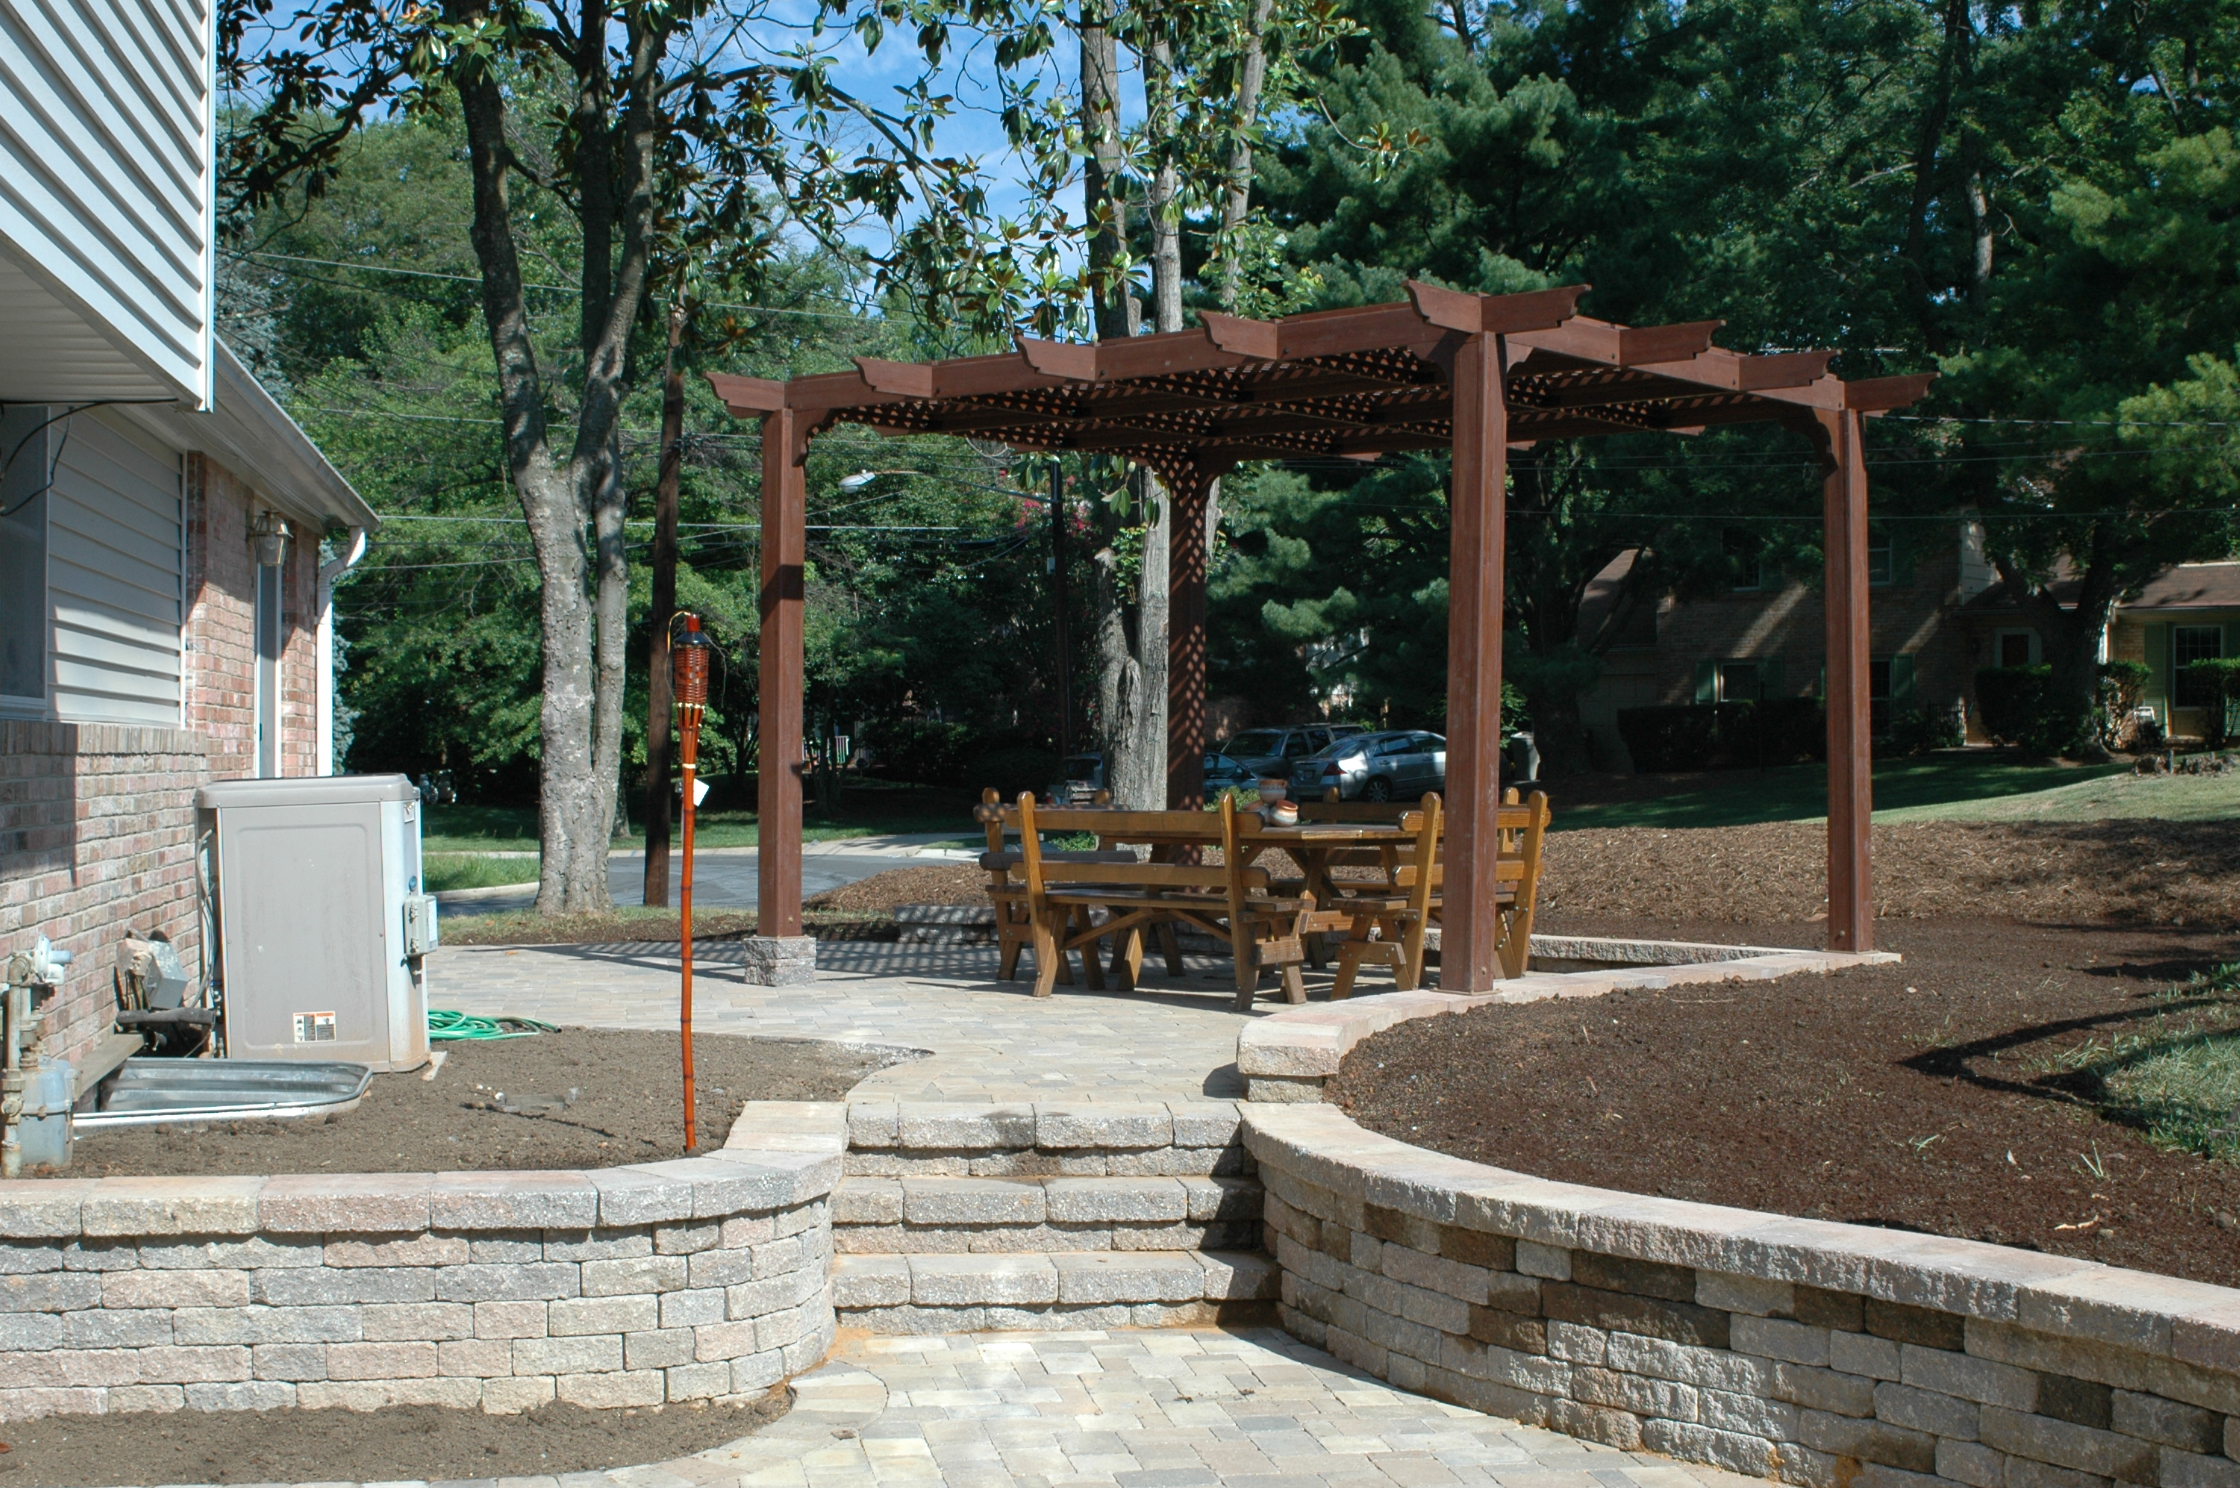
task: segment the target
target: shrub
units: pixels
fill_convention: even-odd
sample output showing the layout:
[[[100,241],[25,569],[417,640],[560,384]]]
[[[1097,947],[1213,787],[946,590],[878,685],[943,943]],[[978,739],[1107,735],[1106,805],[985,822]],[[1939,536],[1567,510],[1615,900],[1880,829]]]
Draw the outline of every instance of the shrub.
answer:
[[[1710,769],[1716,752],[1718,704],[1644,707],[1618,710],[1615,723],[1637,773],[1669,773]]]
[[[868,723],[860,730],[862,742],[872,758],[871,772],[883,778],[924,785],[956,785],[965,783],[964,756],[969,730],[961,724],[906,718]]]
[[[1955,748],[1965,744],[1965,725],[1955,709],[1949,706],[1918,704],[1893,711],[1884,742],[1885,751],[1892,756],[1913,757],[1941,749]]]
[[[2203,741],[2212,749],[2221,749],[2235,737],[2233,712],[2240,704],[2240,658],[2221,658],[2193,662],[2184,669],[2186,676],[2208,700]]]
[[[1650,707],[1620,710],[1615,721],[1638,773],[1666,773],[1713,769],[1771,767],[1826,757],[1824,711],[1818,698],[1778,698],[1759,701]]]
[[[2095,716],[2096,731],[2103,745],[2111,750],[2153,746],[2142,745],[2141,720],[2136,716],[2152,671],[2146,663],[2133,661],[2112,661],[2101,665],[2099,679],[2099,698]]]
[[[2054,693],[2052,667],[2042,663],[2023,667],[1981,669],[1976,675],[1977,704],[1987,733],[1996,741],[2013,746],[2034,757],[2052,757],[2074,752],[2092,737],[2093,718],[2062,704]]]
[[[967,783],[976,788],[994,787],[1003,799],[1012,800],[1021,792],[1032,791],[1040,798],[1058,775],[1062,762],[1061,756],[1047,748],[1015,746],[989,749],[972,758],[967,767]]]

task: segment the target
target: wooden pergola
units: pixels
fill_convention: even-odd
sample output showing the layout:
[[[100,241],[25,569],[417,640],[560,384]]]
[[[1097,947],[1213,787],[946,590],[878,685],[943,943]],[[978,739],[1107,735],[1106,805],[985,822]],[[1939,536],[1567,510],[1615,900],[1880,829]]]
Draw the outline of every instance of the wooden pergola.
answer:
[[[915,364],[858,358],[856,370],[777,381],[719,374],[709,380],[734,415],[761,420],[764,480],[761,553],[759,933],[800,935],[806,454],[813,437],[836,424],[861,424],[891,435],[956,434],[1027,451],[1095,451],[1142,463],[1171,491],[1168,805],[1200,803],[1206,691],[1206,495],[1210,483],[1242,461],[1343,457],[1371,460],[1387,452],[1452,447],[1447,753],[1448,835],[1441,987],[1484,992],[1499,979],[1491,870],[1496,849],[1507,451],[1545,440],[1771,420],[1810,437],[1825,467],[1829,944],[1853,952],[1872,948],[1867,491],[1862,419],[1918,400],[1930,374],[1845,382],[1827,371],[1833,352],[1742,355],[1711,344],[1720,321],[1631,328],[1578,314],[1584,285],[1524,294],[1481,295],[1410,282],[1408,301],[1260,321],[1207,312],[1196,329],[1085,345],[1020,338],[1016,352]]]

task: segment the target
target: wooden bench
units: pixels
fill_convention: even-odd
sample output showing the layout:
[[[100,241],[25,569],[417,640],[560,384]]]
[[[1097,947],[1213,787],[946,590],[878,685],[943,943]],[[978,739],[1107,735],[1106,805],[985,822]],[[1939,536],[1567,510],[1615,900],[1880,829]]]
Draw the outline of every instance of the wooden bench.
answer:
[[[1006,811],[996,790],[984,788],[975,815],[985,829],[987,847],[979,857],[979,866],[989,874],[988,892],[995,908],[1000,980],[1014,978],[1021,953],[1031,942],[1031,917],[1024,882],[1019,873],[1025,857],[1018,847],[1007,844],[1007,828],[1015,828],[1016,815]],[[1047,861],[1133,863],[1140,859],[1131,850],[1115,849],[1045,852]],[[1071,810],[1108,810],[1110,792],[1099,790],[1092,805]],[[1103,978],[1094,965],[1084,967],[1089,986],[1100,989]],[[1071,984],[1071,969],[1061,961],[1057,974],[1059,979]]]
[[[1082,952],[1084,977],[1095,984],[1099,944],[1114,939],[1113,969],[1124,987],[1132,987],[1141,968],[1143,931],[1183,924],[1230,942],[1236,965],[1236,1006],[1248,1009],[1264,969],[1277,968],[1288,1001],[1305,1001],[1297,920],[1312,898],[1271,895],[1266,871],[1244,864],[1234,803],[1225,798],[1217,812],[1084,811],[1039,808],[1031,794],[1023,794],[1015,807],[1021,859],[1019,869],[1027,907],[1025,931],[1036,958],[1035,996],[1049,996],[1068,953]],[[1173,843],[1199,842],[1224,849],[1220,866],[1165,862],[1115,861],[1110,846],[1129,839]],[[1106,845],[1091,862],[1048,851],[1040,844],[1043,832],[1093,831]],[[1109,916],[1099,924],[1093,917],[1100,909]]]
[[[1427,931],[1440,920],[1443,905],[1445,812],[1439,795],[1429,794],[1402,820],[1416,839],[1395,870],[1392,893],[1355,895],[1328,910],[1348,916],[1351,932],[1339,948],[1333,999],[1348,997],[1360,966],[1374,961],[1393,968],[1397,990],[1410,990],[1422,984]],[[1551,815],[1546,795],[1537,791],[1522,799],[1512,787],[1499,808],[1494,883],[1500,930],[1496,949],[1505,977],[1522,976],[1528,967],[1545,832]]]

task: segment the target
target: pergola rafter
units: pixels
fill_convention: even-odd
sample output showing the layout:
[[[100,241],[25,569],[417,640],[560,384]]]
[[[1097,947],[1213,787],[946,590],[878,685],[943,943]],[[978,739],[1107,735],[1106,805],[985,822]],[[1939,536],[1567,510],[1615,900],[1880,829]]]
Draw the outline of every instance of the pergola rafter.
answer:
[[[1168,803],[1196,804],[1204,745],[1206,489],[1245,460],[1366,459],[1404,450],[1452,447],[1448,753],[1448,882],[1441,980],[1449,990],[1485,990],[1498,975],[1491,884],[1498,768],[1506,453],[1544,440],[1634,432],[1692,433],[1718,424],[1775,421],[1810,437],[1825,467],[1830,778],[1830,942],[1840,950],[1870,949],[1866,489],[1861,420],[1919,399],[1930,375],[1847,381],[1829,371],[1833,352],[1738,353],[1713,344],[1720,321],[1634,328],[1578,314],[1585,286],[1485,296],[1411,282],[1409,301],[1262,320],[1206,312],[1194,329],[1086,345],[1021,337],[1013,352],[914,364],[859,357],[854,369],[781,381],[718,375],[709,380],[734,414],[764,422],[760,933],[795,936],[800,926],[803,458],[818,433],[848,423],[894,435],[955,434],[1036,452],[1101,452],[1137,461],[1161,475],[1171,494]]]

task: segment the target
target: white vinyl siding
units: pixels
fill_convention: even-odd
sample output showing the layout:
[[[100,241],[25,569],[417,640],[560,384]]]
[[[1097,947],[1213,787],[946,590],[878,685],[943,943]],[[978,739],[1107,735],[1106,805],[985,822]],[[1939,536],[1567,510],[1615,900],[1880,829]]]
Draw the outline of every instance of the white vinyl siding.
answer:
[[[179,726],[181,716],[184,547],[182,475],[179,457],[100,415],[80,414],[67,420],[67,437],[60,441],[49,505],[48,568],[52,620],[54,717],[70,721]]]
[[[60,361],[2,372],[42,371],[51,399],[147,396],[151,377],[198,406],[208,403],[212,378],[213,0],[9,0],[0,6],[0,246],[12,250],[14,272],[0,276],[0,300],[13,323],[35,332],[54,315],[41,312],[36,289],[79,314],[98,341],[57,321],[50,329]]]

